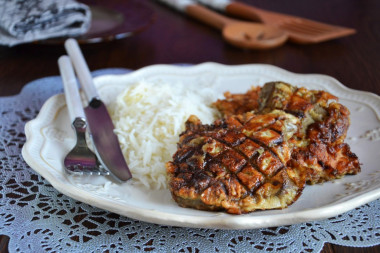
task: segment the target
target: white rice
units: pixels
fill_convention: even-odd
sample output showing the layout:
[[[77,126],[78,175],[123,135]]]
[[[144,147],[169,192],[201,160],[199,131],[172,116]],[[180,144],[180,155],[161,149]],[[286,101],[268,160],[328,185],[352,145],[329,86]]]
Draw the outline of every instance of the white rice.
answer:
[[[114,103],[109,106],[111,116],[115,125],[115,130],[121,144],[122,151],[130,168],[135,182],[140,183],[149,189],[163,189],[167,188],[165,163],[172,160],[172,156],[177,149],[176,145],[179,139],[179,135],[184,129],[184,123],[191,114],[195,115],[204,123],[211,123],[217,115],[217,111],[209,105],[218,98],[215,89],[195,84],[185,86],[179,83],[175,84],[157,82],[155,83],[145,81],[141,81],[126,88],[123,93],[119,95]]]

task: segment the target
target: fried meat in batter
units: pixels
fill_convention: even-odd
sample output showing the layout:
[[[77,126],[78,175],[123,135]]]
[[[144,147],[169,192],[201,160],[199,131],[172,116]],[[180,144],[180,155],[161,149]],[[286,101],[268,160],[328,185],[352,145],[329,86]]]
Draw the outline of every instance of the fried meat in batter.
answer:
[[[291,163],[293,167],[297,167],[306,171],[307,182],[311,184],[318,183],[342,177],[347,174],[357,174],[360,170],[360,164],[356,155],[350,151],[349,145],[344,143],[350,123],[350,112],[346,107],[338,102],[338,98],[325,91],[309,90],[303,87],[299,88],[283,82],[271,82],[265,84],[260,90],[258,102],[258,106],[254,112],[258,114],[265,114],[274,110],[281,110],[295,116],[299,119],[299,123],[298,130],[291,140],[295,145],[292,155]],[[227,107],[228,102],[233,103],[233,99],[229,98],[215,102],[216,108]],[[246,101],[252,96],[240,94],[240,97],[245,97]],[[242,112],[234,111],[228,111],[229,115]],[[224,113],[223,108],[220,112]]]
[[[248,213],[257,210],[285,208],[294,202],[300,195],[306,183],[313,184],[342,177],[347,174],[356,174],[361,170],[357,156],[350,151],[349,145],[344,142],[350,122],[348,109],[337,101],[336,97],[324,91],[317,91],[298,88],[282,82],[266,83],[262,88],[253,88],[245,94],[225,94],[226,99],[217,101],[213,104],[225,116],[210,125],[203,125],[196,116],[191,116],[186,123],[186,129],[180,136],[177,152],[173,156],[173,161],[167,162],[166,167],[169,178],[169,187],[174,200],[181,206],[204,210],[223,211],[234,214]]]
[[[292,115],[279,111],[274,111],[265,115],[258,115],[247,113],[218,120],[212,125],[202,125],[197,116],[191,116],[186,124],[186,130],[180,137],[177,151],[173,157],[173,161],[166,164],[170,180],[169,186],[174,199],[180,206],[189,207],[205,210],[224,210],[229,213],[238,214],[251,212],[257,209],[264,209],[285,208],[296,200],[302,191],[305,183],[304,176],[300,175],[298,171],[286,165],[291,158],[291,152],[294,145],[288,141],[297,130],[298,119]]]

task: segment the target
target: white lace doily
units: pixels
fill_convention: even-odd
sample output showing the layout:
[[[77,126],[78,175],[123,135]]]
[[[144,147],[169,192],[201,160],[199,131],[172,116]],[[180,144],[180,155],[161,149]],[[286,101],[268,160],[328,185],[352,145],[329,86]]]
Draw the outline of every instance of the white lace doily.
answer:
[[[45,100],[55,94],[63,92],[60,77],[47,77],[27,84],[20,95],[0,98],[0,233],[10,237],[9,252],[102,252],[106,250],[113,252],[133,252],[142,251],[165,252],[265,252],[269,251],[284,252],[320,252],[325,242],[342,245],[359,247],[372,246],[380,243],[380,199],[333,218],[325,220],[280,227],[251,230],[221,230],[182,228],[145,223],[102,210],[69,198],[55,190],[49,183],[31,169],[22,159],[21,148],[25,141],[24,124],[35,117]],[[94,72],[98,75],[108,73],[122,73],[126,70],[113,69]]]

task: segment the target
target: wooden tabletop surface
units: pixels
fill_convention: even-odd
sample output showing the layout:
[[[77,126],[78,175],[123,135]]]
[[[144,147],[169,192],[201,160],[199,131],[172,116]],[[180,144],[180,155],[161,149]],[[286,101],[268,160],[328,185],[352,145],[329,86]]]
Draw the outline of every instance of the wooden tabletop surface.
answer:
[[[285,1],[281,0],[247,0],[243,1],[266,9],[299,16],[328,23],[356,29],[357,33],[351,36],[318,44],[306,45],[299,45],[288,43],[279,48],[265,51],[253,51],[238,49],[224,42],[220,32],[154,1],[146,0],[141,2],[155,12],[154,22],[143,31],[129,38],[103,43],[82,45],[82,49],[91,70],[107,68],[122,68],[135,69],[154,64],[162,64],[183,63],[196,64],[206,62],[214,62],[232,65],[258,63],[271,64],[296,73],[317,73],[332,76],[348,87],[380,94],[380,0],[332,0],[326,1],[312,0],[308,1],[300,0]],[[0,96],[6,96],[18,94],[24,85],[33,80],[44,77],[58,75],[57,60],[59,56],[65,53],[63,45],[50,45],[42,43],[37,43],[10,47],[0,47]],[[326,244],[322,252],[380,252],[380,246],[364,248],[343,247],[330,244]],[[0,235],[0,252],[7,251],[8,238]],[[125,0],[127,4],[133,2]]]

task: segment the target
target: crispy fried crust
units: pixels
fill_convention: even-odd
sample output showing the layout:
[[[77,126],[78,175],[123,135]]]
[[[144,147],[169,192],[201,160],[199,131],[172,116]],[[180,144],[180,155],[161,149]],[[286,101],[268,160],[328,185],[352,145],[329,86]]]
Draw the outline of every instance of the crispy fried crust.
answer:
[[[213,125],[204,125],[194,116],[190,117],[186,124],[186,131],[181,135],[178,150],[173,157],[173,161],[166,164],[167,172],[170,178],[169,185],[173,198],[180,206],[189,207],[205,210],[224,210],[229,213],[238,214],[251,212],[257,209],[266,209],[285,208],[296,200],[301,193],[305,183],[304,177],[297,171],[286,165],[290,159],[292,147],[288,140],[296,131],[297,118],[282,112],[273,112],[266,115],[256,115],[249,113],[216,121]]]
[[[357,174],[360,170],[360,165],[357,156],[351,152],[348,144],[343,143],[333,146],[322,143],[313,142],[306,147],[298,148],[292,153],[292,158],[289,162],[289,166],[296,168],[305,172],[307,176],[307,183],[313,184],[340,178],[347,174]]]
[[[350,122],[349,116],[350,114],[349,110],[344,106],[338,103],[334,102],[325,107],[326,116],[319,121],[317,121],[309,125],[306,131],[306,138],[312,142],[321,142],[330,145],[337,145],[343,143],[346,137]]]
[[[299,130],[294,136],[295,146],[290,163],[290,165],[306,172],[307,183],[312,184],[335,179],[340,178],[347,174],[357,174],[360,170],[360,164],[356,155],[351,152],[349,145],[344,143],[350,123],[349,114],[349,110],[344,106],[338,102],[338,98],[325,91],[321,91],[309,90],[305,88],[298,88],[282,82],[274,82],[265,84],[260,95],[260,113],[265,113],[274,109],[283,110],[299,118],[300,122]]]
[[[257,110],[259,106],[259,96],[261,87],[250,87],[252,88],[243,94],[232,94],[229,92],[224,92],[225,99],[220,99],[213,103],[214,107],[218,109],[222,114],[224,116],[229,116],[243,114],[243,113]]]

